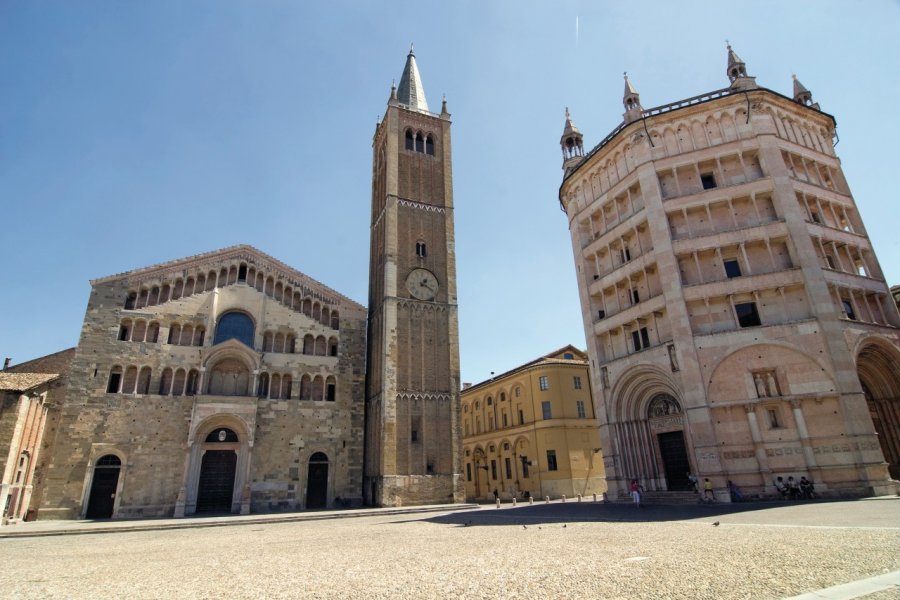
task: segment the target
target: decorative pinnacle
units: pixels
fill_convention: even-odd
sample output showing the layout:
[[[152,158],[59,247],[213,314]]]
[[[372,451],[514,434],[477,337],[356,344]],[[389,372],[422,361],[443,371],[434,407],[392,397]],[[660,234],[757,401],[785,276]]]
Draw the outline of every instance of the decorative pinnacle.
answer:
[[[409,54],[413,54],[414,56],[414,45],[411,41]]]

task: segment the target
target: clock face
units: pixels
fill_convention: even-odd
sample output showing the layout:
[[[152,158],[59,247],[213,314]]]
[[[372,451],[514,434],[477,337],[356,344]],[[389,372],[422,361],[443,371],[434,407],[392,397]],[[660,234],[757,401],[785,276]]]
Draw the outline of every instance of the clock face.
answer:
[[[406,285],[408,290],[413,297],[420,300],[430,300],[434,298],[438,290],[438,281],[434,274],[425,269],[418,268],[411,271],[406,280]]]

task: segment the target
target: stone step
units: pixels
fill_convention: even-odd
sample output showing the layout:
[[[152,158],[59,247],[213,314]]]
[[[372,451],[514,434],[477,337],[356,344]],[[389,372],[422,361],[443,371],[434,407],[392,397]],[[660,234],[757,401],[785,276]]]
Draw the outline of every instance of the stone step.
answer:
[[[700,496],[698,493],[687,491],[675,491],[671,492],[665,491],[645,491],[642,497],[642,503],[649,504],[695,504],[699,502]]]

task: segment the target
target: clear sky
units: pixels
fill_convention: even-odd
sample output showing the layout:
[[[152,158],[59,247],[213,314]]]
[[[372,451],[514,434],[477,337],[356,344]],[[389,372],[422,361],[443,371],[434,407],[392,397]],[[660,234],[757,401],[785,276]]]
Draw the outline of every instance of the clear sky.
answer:
[[[467,2],[96,1],[3,0],[0,4],[0,237],[0,355],[17,363],[77,344],[91,279],[246,242],[362,303],[366,303],[372,134],[388,98],[392,78],[398,81],[412,41],[429,104],[438,108],[445,92],[452,115],[462,379],[475,383],[569,343],[585,346],[567,221],[556,200],[562,171],[559,144],[566,105],[591,148],[621,121],[622,72],[627,70],[646,108],[726,87],[726,38],[761,85],[790,96],[793,71],[838,123],[838,153],[889,283],[900,283],[900,238],[896,206],[900,117],[900,6],[896,1],[728,2],[473,1]]]

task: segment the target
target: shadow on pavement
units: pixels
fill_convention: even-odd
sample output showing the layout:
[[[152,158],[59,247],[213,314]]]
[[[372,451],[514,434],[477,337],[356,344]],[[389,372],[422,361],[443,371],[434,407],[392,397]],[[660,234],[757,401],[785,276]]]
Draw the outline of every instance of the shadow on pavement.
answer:
[[[431,517],[407,519],[399,522],[427,522],[464,527],[489,525],[530,526],[585,522],[623,522],[630,523],[680,521],[700,519],[714,521],[716,517],[750,512],[802,506],[827,505],[836,502],[856,502],[852,499],[785,502],[752,502],[725,504],[669,505],[657,504],[647,505],[637,508],[627,503],[580,503],[576,502],[512,506],[506,505],[499,510],[489,505],[478,510],[436,515]]]

